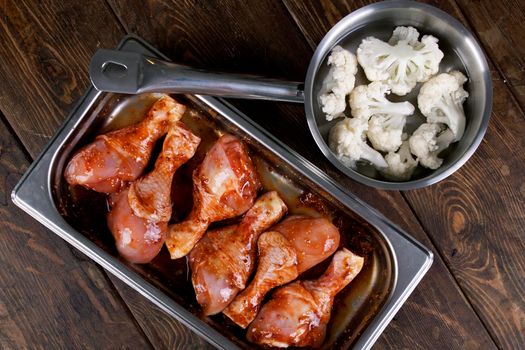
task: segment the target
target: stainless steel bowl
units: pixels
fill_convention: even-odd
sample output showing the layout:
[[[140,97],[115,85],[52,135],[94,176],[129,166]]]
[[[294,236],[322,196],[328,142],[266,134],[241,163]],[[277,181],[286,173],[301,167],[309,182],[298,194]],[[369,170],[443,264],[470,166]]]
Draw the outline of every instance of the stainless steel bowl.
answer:
[[[353,12],[336,24],[327,34],[318,46],[310,63],[305,82],[305,108],[309,128],[317,144],[329,161],[345,174],[358,182],[377,188],[393,190],[409,190],[427,186],[442,180],[460,168],[472,155],[480,143],[486,131],[492,108],[492,83],[486,58],[474,35],[458,21],[446,13],[432,6],[412,1],[398,0],[371,4]],[[466,74],[469,79],[465,87],[470,95],[464,104],[467,121],[464,137],[440,155],[445,158],[443,164],[438,170],[419,169],[414,175],[414,179],[404,182],[385,181],[371,165],[359,165],[355,171],[347,167],[336,157],[327,144],[329,130],[338,120],[327,122],[318,102],[319,90],[328,71],[326,60],[333,46],[340,45],[355,53],[362,39],[368,36],[374,36],[386,41],[391,35],[394,28],[401,25],[415,27],[422,35],[431,34],[439,39],[439,46],[445,55],[440,65],[440,73],[456,69]],[[398,100],[408,100],[416,106],[419,84],[410,94]],[[416,115],[414,122],[407,126],[410,133],[425,119],[420,115]],[[360,67],[356,80],[356,86],[367,82]]]

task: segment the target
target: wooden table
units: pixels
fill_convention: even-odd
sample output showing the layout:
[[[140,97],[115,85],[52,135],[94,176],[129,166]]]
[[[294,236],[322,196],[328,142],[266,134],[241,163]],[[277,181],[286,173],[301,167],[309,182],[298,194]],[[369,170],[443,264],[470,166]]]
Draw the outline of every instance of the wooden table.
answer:
[[[256,0],[246,5],[241,1],[197,1],[137,0],[123,1],[2,0],[0,4],[0,180],[0,349],[38,348],[47,349],[72,348],[203,348],[209,345],[15,207],[9,199],[9,193],[32,161],[57,129],[89,84],[86,65],[97,48],[113,48],[127,32],[140,35],[175,61],[211,69],[253,73],[296,80],[303,79],[313,50],[324,35],[339,19],[369,1],[346,1]],[[377,342],[374,348],[511,349],[525,348],[525,167],[525,2],[518,0],[444,0],[428,2],[455,16],[476,34],[489,59],[494,87],[494,107],[488,131],[476,154],[453,176],[426,189],[403,192],[388,192],[369,189],[343,177],[323,157],[310,137],[301,105],[264,102],[234,102],[238,107],[271,132],[413,235],[436,253],[433,267]]]

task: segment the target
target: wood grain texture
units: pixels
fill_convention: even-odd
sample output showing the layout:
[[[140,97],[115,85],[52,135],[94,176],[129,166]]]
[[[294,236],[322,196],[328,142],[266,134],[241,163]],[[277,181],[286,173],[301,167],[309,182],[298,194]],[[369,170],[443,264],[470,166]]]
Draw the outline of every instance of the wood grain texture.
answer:
[[[164,1],[150,1],[145,5],[141,2],[109,1],[126,29],[144,37],[177,62],[212,68],[276,76],[280,75],[294,80],[304,75],[313,50],[283,12],[283,8],[270,1],[261,1],[247,9],[241,7],[235,8],[233,2],[223,1],[220,7],[214,1],[205,8],[186,3],[178,3],[176,7]],[[468,348],[494,348],[494,344],[456,285],[439,256],[431,271],[379,341],[376,348],[431,348],[442,344],[452,349]],[[361,197],[373,205],[428,246],[432,245],[399,192],[374,191],[346,179],[326,161],[314,143],[306,125],[303,106],[250,101],[234,101],[235,105],[257,122]],[[193,22],[199,21],[201,29],[196,34]],[[279,55],[265,55],[266,51],[283,53]],[[252,12],[257,14],[257,23],[252,22]],[[446,289],[435,289],[435,285],[447,285]],[[234,16],[235,21],[225,21],[230,16]],[[271,9],[271,15],[265,12],[264,8]],[[327,29],[318,31],[323,36]],[[231,41],[232,32],[237,40]],[[138,11],[137,6],[141,6],[144,10]],[[315,28],[316,23],[307,23]],[[215,25],[218,20],[222,25]]]
[[[35,224],[34,220],[17,208],[10,200],[10,192],[28,167],[28,161],[14,139],[9,133],[5,124],[0,120],[0,305],[0,349],[71,349],[90,348],[105,349],[114,348],[114,344],[135,344],[137,348],[146,349],[152,347],[140,329],[129,316],[128,310],[116,292],[108,283],[104,274],[94,263],[86,259],[78,260],[72,253],[67,243],[39,225]]]
[[[91,2],[87,7],[84,2],[69,1],[65,2],[51,0],[42,2],[20,1],[3,1],[0,8],[0,56],[3,63],[0,67],[0,108],[33,159],[40,151],[67,115],[74,104],[89,85],[87,67],[92,54],[100,47],[114,48],[125,34],[119,25],[107,4],[102,1]],[[165,314],[144,298],[137,298],[137,293],[130,288],[118,283],[118,290],[132,312],[128,317],[130,321],[135,317],[139,325],[155,329],[169,329],[168,332],[156,334],[145,328],[144,332],[149,336],[155,336],[149,340],[158,348],[168,348],[173,338],[189,339],[189,344],[201,341],[198,337],[171,318],[166,318]],[[75,258],[68,264],[86,266],[93,271],[100,269],[82,254],[71,248]],[[117,334],[109,344],[125,347],[131,344],[119,339]],[[91,299],[82,300],[88,305],[97,302],[98,295],[94,294]],[[99,282],[112,289],[111,283],[103,278],[99,278]],[[105,332],[105,323],[99,323],[100,329],[92,333]],[[109,279],[114,283],[119,282],[116,277],[109,275]],[[27,222],[34,223],[32,219],[26,218]],[[59,238],[50,234],[55,239]]]
[[[114,278],[113,282],[121,294],[126,296],[126,302],[129,307],[135,316],[137,321],[155,349],[198,349],[202,350],[209,349],[216,349],[202,338],[195,334],[182,324],[156,306],[147,301],[144,297],[120,280]],[[115,346],[124,346],[129,344],[120,343]]]
[[[0,33],[2,65],[0,72],[0,105],[3,112],[31,154],[35,155],[52,135],[65,117],[64,111],[68,111],[86,89],[89,83],[86,67],[93,52],[100,46],[115,46],[123,35],[121,30],[102,1],[86,6],[81,2],[45,1],[40,2],[24,1],[3,1],[0,10]]]
[[[128,32],[138,34],[176,62],[183,63],[212,70],[222,70],[243,73],[255,73],[268,76],[299,80],[303,80],[311,53],[304,43],[300,32],[281,2],[269,0],[253,2],[245,6],[234,0],[196,1],[167,1],[159,0],[139,1],[109,0],[108,2],[115,12]]]
[[[525,110],[525,33],[523,29],[525,24],[525,2],[521,0],[502,0],[498,1],[482,0],[456,0],[491,59],[496,63],[497,67],[504,79],[504,83],[508,85],[520,104],[522,110]]]
[[[525,238],[522,231],[525,226],[525,169],[523,165],[523,151],[525,147],[525,120],[513,97],[501,80],[494,79],[494,105],[492,118],[484,141],[469,162],[451,177],[426,189],[408,192],[407,196],[426,229],[431,235],[461,286],[500,347],[506,349],[519,349],[525,347],[525,260],[524,254]]]
[[[525,126],[524,115],[501,79],[499,66],[491,64],[494,83],[494,111],[487,135],[478,151],[462,169],[445,181],[425,189],[405,193],[412,207],[462,288],[499,347],[506,348],[523,348],[525,344],[525,302],[523,298],[525,287],[525,260],[521,253],[525,240],[522,234],[525,222],[524,189],[525,168],[523,164],[523,151],[525,147]],[[285,3],[312,45],[316,44],[333,24],[348,12],[365,4],[347,1],[305,3],[285,0]],[[443,9],[468,25],[463,15],[453,1],[431,1],[430,3]],[[323,21],[311,24],[312,18]],[[480,38],[483,43],[485,34],[480,32]]]
[[[406,194],[446,263],[450,264],[454,274],[501,347],[519,347],[523,330],[523,273],[523,259],[517,255],[523,248],[523,239],[516,228],[523,225],[523,200],[525,193],[523,166],[518,160],[523,149],[523,129],[507,130],[521,115],[501,80],[495,87],[503,92],[495,93],[499,110],[493,118],[502,120],[491,124],[487,138],[477,154],[455,177],[429,189]],[[212,69],[254,73],[297,80],[303,79],[314,46],[339,17],[368,2],[358,1],[282,2],[269,0],[251,3],[249,9],[234,1],[119,1],[109,0],[110,4],[128,32],[138,33],[176,61]],[[38,4],[24,1],[0,3],[0,53],[3,63],[0,67],[0,107],[31,154],[37,154],[88,84],[86,69],[89,58],[97,47],[114,47],[123,33],[115,19],[103,2],[94,2],[87,6],[82,2],[62,2],[49,0]],[[493,342],[438,255],[432,269],[378,341],[376,348],[494,348]],[[301,106],[260,102],[235,102],[240,109],[359,196],[377,208],[427,246],[434,247],[401,195],[396,192],[374,191],[342,177],[324,158],[312,142]],[[114,283],[155,348],[199,348],[205,344],[196,336],[115,278]],[[0,318],[0,335],[5,332],[15,348],[24,347],[24,330],[19,321],[38,326],[38,318],[19,319],[9,314]],[[73,262],[71,268],[79,265],[87,276],[99,274],[92,284],[104,289],[104,274],[82,255],[73,251],[79,262]],[[66,315],[55,312],[55,318],[74,318],[75,309],[86,307],[86,297],[79,306],[61,309]],[[462,18],[455,3],[448,1],[431,2]],[[23,217],[25,236],[38,232],[29,218]],[[502,207],[509,216],[511,224],[504,217],[494,219],[496,214],[490,209]],[[91,335],[102,332],[86,312]],[[482,193],[487,185],[502,190],[502,195]],[[129,346],[129,341],[112,338],[113,347]],[[16,216],[8,215],[3,224],[13,228]],[[48,349],[64,339],[70,334],[60,333]],[[56,277],[57,283],[67,284],[69,275]],[[499,151],[512,152],[507,161]],[[34,289],[32,280],[23,285],[27,289]],[[0,304],[0,315],[6,314],[7,307]],[[103,338],[109,327],[101,323]],[[69,347],[84,347],[80,340]],[[100,302],[96,293],[92,305]],[[29,255],[24,263],[33,263]],[[515,106],[506,111],[507,104]],[[64,325],[57,320],[53,325]]]

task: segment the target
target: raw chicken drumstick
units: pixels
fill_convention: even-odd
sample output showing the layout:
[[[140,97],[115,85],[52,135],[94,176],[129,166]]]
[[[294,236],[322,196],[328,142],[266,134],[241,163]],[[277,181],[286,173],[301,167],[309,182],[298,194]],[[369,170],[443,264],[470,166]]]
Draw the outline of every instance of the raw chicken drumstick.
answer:
[[[262,234],[257,242],[259,255],[257,270],[254,278],[250,285],[233,300],[223,312],[227,316],[242,328],[246,328],[254,319],[267,292],[274,288],[285,284],[291,281],[298,277],[297,262],[297,255],[290,243],[282,234],[274,231],[269,231]]]
[[[67,182],[71,185],[81,185],[97,192],[110,193],[117,192],[125,186],[126,182],[133,181],[139,177],[148,163],[155,143],[161,137],[167,133],[169,124],[180,120],[185,111],[185,106],[177,102],[169,96],[164,96],[154,103],[144,120],[134,125],[105,134],[97,136],[94,142],[84,147],[77,152],[68,163],[64,175]]]
[[[247,336],[248,340],[260,344],[278,347],[296,346],[301,347],[307,346],[318,347],[324,341],[327,324],[330,318],[334,297],[339,292],[355,278],[362,268],[364,259],[343,248],[335,254],[329,267],[321,277],[315,280],[305,281],[297,281],[276,290],[269,301],[264,306],[248,329]]]
[[[316,218],[303,216],[293,215],[288,217],[276,226],[272,228],[272,231],[276,231],[282,234],[292,245],[297,253],[299,274],[316,265],[327,258],[335,252],[339,246],[340,236],[339,230],[325,217],[320,217]]]
[[[259,260],[256,275],[248,288],[238,295],[223,313],[240,326],[246,328],[253,320],[257,314],[264,296],[272,289],[285,284],[293,280],[301,273],[316,265],[334,253],[339,245],[340,235],[338,230],[327,218],[316,218],[297,216],[291,216],[272,228],[272,238],[264,236],[270,232],[262,234],[258,243]],[[275,235],[279,234],[280,238]]]
[[[256,243],[259,235],[277,222],[287,212],[287,207],[277,193],[273,191],[260,196],[239,224],[217,229],[209,232],[199,241],[189,255],[189,262],[192,273],[192,281],[198,302],[203,308],[206,315],[216,314],[223,310],[234,298],[240,290],[244,289],[246,283],[254,268]]]
[[[169,226],[166,244],[173,260],[187,255],[204,234],[210,223],[238,216],[247,211],[253,204],[260,186],[260,182],[245,145],[235,136],[225,134],[217,140],[213,147],[209,150],[200,166],[193,172],[193,207],[188,217],[183,222]]]
[[[171,217],[172,205],[170,196],[172,179],[175,172],[178,168],[193,156],[200,142],[200,138],[195,135],[180,122],[171,123],[170,129],[164,141],[162,151],[155,163],[154,170],[132,183],[112,198],[112,208],[108,216],[108,225],[115,239],[117,248],[121,256],[132,263],[146,263],[151,261],[159,252],[164,242],[167,229],[167,224]]]

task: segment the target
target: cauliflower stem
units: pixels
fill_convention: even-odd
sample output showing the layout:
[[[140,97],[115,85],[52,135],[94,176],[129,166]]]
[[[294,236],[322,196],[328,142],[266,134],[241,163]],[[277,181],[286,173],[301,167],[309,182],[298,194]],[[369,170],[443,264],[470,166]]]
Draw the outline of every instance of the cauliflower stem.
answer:
[[[415,109],[411,103],[406,101],[397,103],[389,101],[384,95],[391,93],[390,92],[388,85],[380,82],[374,82],[368,85],[361,85],[355,88],[350,95],[349,100],[352,115],[356,118],[362,118],[369,119],[371,116],[380,114],[397,115],[412,115]]]

